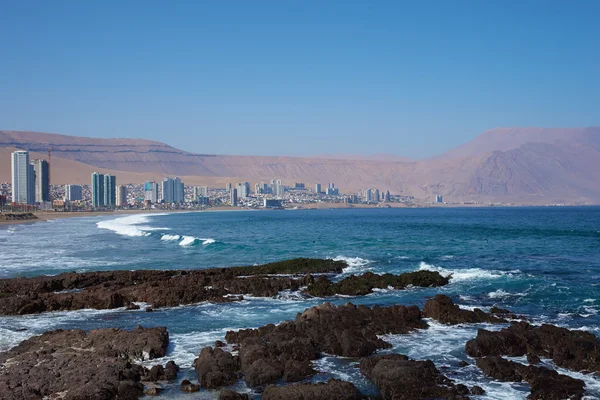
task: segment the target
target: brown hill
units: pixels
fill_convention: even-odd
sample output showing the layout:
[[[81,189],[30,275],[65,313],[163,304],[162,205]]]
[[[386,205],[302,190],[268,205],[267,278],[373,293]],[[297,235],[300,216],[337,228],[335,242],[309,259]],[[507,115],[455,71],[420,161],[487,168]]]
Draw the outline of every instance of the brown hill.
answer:
[[[600,203],[600,182],[594,174],[600,169],[600,128],[547,129],[539,128],[513,128],[488,131],[472,142],[435,159],[407,162],[365,159],[280,157],[205,155],[189,153],[158,142],[130,139],[93,139],[41,133],[0,131],[0,181],[9,181],[10,161],[8,155],[14,148],[27,149],[37,153],[32,157],[44,157],[48,147],[52,148],[52,179],[54,183],[88,183],[92,171],[115,173],[119,182],[141,183],[145,180],[158,180],[167,175],[179,175],[187,184],[221,186],[227,182],[248,181],[252,183],[278,178],[289,184],[299,181],[309,184],[333,182],[344,191],[354,191],[369,187],[429,200],[436,194],[443,194],[448,201],[496,201],[539,204],[544,203]]]

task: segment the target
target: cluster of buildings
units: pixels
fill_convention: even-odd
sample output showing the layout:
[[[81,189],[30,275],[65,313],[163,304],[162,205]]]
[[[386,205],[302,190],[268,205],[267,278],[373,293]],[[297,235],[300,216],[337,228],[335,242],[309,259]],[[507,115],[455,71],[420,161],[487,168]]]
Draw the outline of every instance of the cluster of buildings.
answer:
[[[318,182],[312,190],[300,181],[288,186],[284,185],[281,179],[273,179],[267,182],[254,183],[253,190],[250,182],[241,182],[236,185],[229,183],[223,188],[210,188],[206,186],[189,187],[184,184],[179,177],[165,177],[161,182],[149,181],[141,185],[117,185],[117,176],[96,172],[92,173],[90,185],[69,184],[64,186],[50,185],[50,163],[45,160],[31,160],[28,151],[15,151],[12,155],[12,204],[28,205],[46,208],[80,210],[97,210],[121,208],[157,208],[161,209],[184,208],[202,208],[210,206],[224,206],[256,208],[279,208],[318,202],[327,203],[376,204],[384,202],[409,202],[413,200],[412,196],[391,196],[389,191],[369,188],[360,191],[356,194],[342,194],[332,181],[325,186]],[[7,203],[7,196],[0,193],[0,202]],[[434,202],[442,203],[442,196],[437,195]]]
[[[32,205],[50,201],[50,171],[48,161],[38,159],[34,160],[30,160],[29,152],[25,151],[14,151],[11,156],[12,198],[14,203]]]

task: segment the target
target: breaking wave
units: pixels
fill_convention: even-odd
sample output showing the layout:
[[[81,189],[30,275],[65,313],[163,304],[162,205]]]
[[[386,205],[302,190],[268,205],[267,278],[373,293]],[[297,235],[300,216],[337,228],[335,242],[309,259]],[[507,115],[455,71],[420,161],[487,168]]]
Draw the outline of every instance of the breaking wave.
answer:
[[[194,246],[200,243],[203,245],[208,245],[216,242],[216,240],[211,238],[201,238],[190,236],[182,236],[182,239],[179,243],[180,246],[186,247],[190,246]]]
[[[343,273],[353,273],[360,272],[373,269],[366,266],[372,262],[369,260],[358,257],[352,257],[338,256],[333,259],[335,261],[345,261],[349,266],[343,269]]]
[[[166,215],[168,214],[138,214],[136,215],[131,215],[110,220],[102,221],[96,223],[98,228],[112,231],[120,235],[131,237],[135,237],[150,236],[152,231],[165,230],[169,230],[169,228],[158,228],[141,225],[142,224],[150,222],[148,217],[153,216]]]
[[[459,269],[453,270],[447,269],[426,263],[422,261],[419,267],[419,271],[434,271],[439,273],[445,277],[451,276],[451,281],[456,282],[477,280],[484,279],[497,279],[506,276],[512,276],[521,272],[518,270],[508,271],[486,270],[478,268]]]

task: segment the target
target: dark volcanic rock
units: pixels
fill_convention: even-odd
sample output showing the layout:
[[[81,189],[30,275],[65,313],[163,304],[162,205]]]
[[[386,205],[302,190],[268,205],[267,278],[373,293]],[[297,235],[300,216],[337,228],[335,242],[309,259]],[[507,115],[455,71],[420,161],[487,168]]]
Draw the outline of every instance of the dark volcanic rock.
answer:
[[[248,400],[249,396],[246,394],[237,393],[237,392],[230,390],[222,390],[219,394],[218,400]]]
[[[520,364],[497,356],[481,358],[477,360],[477,366],[487,375],[495,379],[503,381],[516,382],[525,381],[529,383],[531,387],[531,393],[527,398],[531,400],[550,400],[573,399],[581,399],[585,392],[585,385],[583,381],[559,374],[555,371],[546,368]]]
[[[198,384],[194,384],[189,381],[190,380],[185,379],[181,382],[179,390],[180,389],[182,391],[186,393],[190,393],[197,392],[200,390],[200,386]]]
[[[219,348],[206,347],[202,349],[198,358],[194,360],[194,366],[200,382],[200,386],[205,388],[212,389],[217,388],[235,383],[238,379],[239,363],[238,358],[233,356],[229,353]]]
[[[159,381],[172,380],[176,379],[179,368],[173,361],[168,361],[165,367],[161,365],[154,365],[146,372],[142,378],[142,380],[146,381],[155,382]]]
[[[408,307],[400,306],[369,308],[365,306],[356,306],[350,303],[342,306],[337,306],[327,303],[309,309],[297,315],[295,321],[288,321],[276,326],[271,324],[260,328],[227,333],[226,338],[227,342],[241,344],[239,355],[244,378],[251,386],[274,382],[282,377],[289,381],[303,379],[314,373],[307,362],[319,358],[321,352],[348,357],[363,357],[371,354],[378,349],[391,347],[376,335],[409,333],[415,329],[428,327],[421,317],[420,310],[415,306]]]
[[[115,399],[134,399],[142,395],[144,388],[140,381],[144,373],[144,367],[130,363],[130,359],[150,359],[164,356],[168,342],[168,334],[165,328],[143,328],[139,327],[131,331],[115,329],[100,329],[87,332],[76,330],[47,332],[24,341],[7,352],[0,353],[0,391],[4,400],[37,399],[66,391],[65,399]]]
[[[360,365],[361,373],[374,382],[378,388],[384,400],[390,399],[399,400],[434,398],[455,399],[468,399],[467,395],[470,391],[463,385],[454,385],[452,381],[442,375],[431,361],[421,361],[409,360],[406,356],[399,354],[391,354],[362,359]]]
[[[524,322],[510,326],[497,332],[493,332],[482,329],[478,330],[477,337],[467,342],[466,347],[467,353],[474,357],[507,355],[508,356],[522,356],[527,355],[532,361],[536,361],[536,357],[550,358],[559,366],[577,371],[600,372],[600,340],[594,335],[588,332],[570,330],[550,325],[533,326]]]
[[[269,385],[265,390],[262,396],[262,400],[305,400],[309,399],[314,400],[361,400],[363,397],[356,387],[351,383],[339,380],[331,379],[326,383],[321,383],[313,384],[307,383],[295,384],[281,387],[279,386]]]
[[[397,289],[403,289],[410,285],[424,287],[437,287],[449,284],[449,278],[444,277],[437,272],[429,271],[417,271],[398,275],[388,274],[379,275],[371,272],[367,272],[359,276],[350,276],[336,283],[331,282],[327,277],[321,276],[317,277],[313,282],[308,285],[306,292],[311,295],[320,297],[327,296],[331,296],[336,294],[357,296],[371,293],[374,288],[384,289],[390,287]]]
[[[480,396],[485,394],[485,390],[479,386],[474,386],[470,389],[470,393],[473,395],[478,395]]]
[[[236,294],[247,293],[257,296],[273,296],[283,290],[297,290],[306,283],[305,273],[340,273],[347,264],[342,261],[300,258],[257,266],[185,271],[180,270],[166,271],[118,271],[79,273],[66,273],[55,276],[44,276],[29,278],[0,279],[0,315],[19,315],[61,310],[72,310],[88,308],[99,309],[109,309],[127,306],[128,309],[136,309],[132,302],[145,302],[153,305],[145,311],[150,311],[157,308],[197,303],[202,301],[227,302],[241,300]],[[299,276],[270,276],[269,274],[295,274]]]
[[[427,300],[423,309],[423,316],[434,319],[442,323],[447,324],[474,323],[480,323],[484,322],[495,323],[503,323],[507,322],[506,320],[486,313],[478,308],[473,311],[460,309],[460,307],[454,304],[450,297],[440,294],[431,299]]]

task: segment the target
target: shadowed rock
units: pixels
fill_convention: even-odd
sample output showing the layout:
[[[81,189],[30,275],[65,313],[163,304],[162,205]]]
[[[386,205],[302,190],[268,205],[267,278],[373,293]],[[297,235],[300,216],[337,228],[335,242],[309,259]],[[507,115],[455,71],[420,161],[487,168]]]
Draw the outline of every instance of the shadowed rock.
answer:
[[[407,356],[399,354],[389,354],[363,359],[359,367],[362,374],[375,383],[384,400],[390,399],[399,400],[434,398],[455,399],[468,399],[469,389],[463,385],[454,385],[452,381],[441,374],[431,360],[421,361],[409,360]]]
[[[410,285],[422,287],[437,287],[449,284],[449,278],[444,277],[437,272],[429,271],[417,271],[398,275],[388,274],[379,275],[371,272],[367,272],[359,276],[349,276],[336,283],[331,282],[326,276],[320,276],[307,286],[306,293],[319,297],[330,296],[337,294],[356,296],[370,294],[374,288],[385,289],[389,287],[396,289],[403,289]]]
[[[351,383],[335,379],[331,379],[326,383],[318,383],[314,384],[308,383],[294,384],[282,387],[271,385],[267,386],[262,396],[262,400],[305,400],[309,399],[314,400],[361,400],[363,397],[356,387]]]
[[[139,327],[131,331],[116,329],[100,329],[87,332],[79,330],[59,330],[45,333],[26,340],[10,350],[0,354],[0,391],[3,400],[21,400],[40,399],[59,393],[66,392],[65,399],[134,399],[143,394],[144,387],[140,381],[149,372],[141,366],[131,363],[131,359],[145,360],[164,356],[168,342],[168,334],[165,328],[143,328]]]
[[[274,296],[283,290],[297,290],[306,284],[305,275],[309,273],[340,273],[347,264],[343,261],[301,258],[257,266],[185,271],[186,270],[160,271],[147,270],[133,271],[118,271],[79,273],[66,273],[55,276],[44,276],[29,278],[0,279],[0,315],[19,315],[62,310],[74,310],[87,308],[100,309],[112,309],[126,306],[133,310],[132,302],[143,302],[151,304],[153,309],[207,301],[216,302],[229,302],[243,299],[233,294],[247,294],[261,297]],[[299,275],[294,277],[280,274]]]
[[[402,306],[378,307],[356,306],[350,303],[342,306],[336,306],[326,303],[309,309],[297,315],[295,321],[288,321],[276,326],[271,324],[257,329],[250,329],[227,333],[226,338],[227,342],[240,344],[241,348],[239,354],[242,372],[247,383],[252,386],[273,382],[282,378],[289,382],[303,379],[315,373],[307,362],[320,357],[320,352],[349,357],[361,357],[369,355],[381,348],[390,348],[389,344],[377,336],[387,334],[405,334],[419,328],[427,328],[426,322],[422,321],[420,311],[416,306],[406,307]]]
[[[426,301],[423,310],[423,316],[434,319],[444,324],[477,323],[487,322],[490,323],[503,323],[507,322],[506,320],[486,313],[480,309],[476,309],[473,311],[460,309],[460,307],[454,304],[449,296],[438,294],[433,298]]]
[[[526,356],[533,361],[539,361],[539,357],[552,359],[556,365],[576,371],[600,372],[600,340],[594,335],[588,332],[567,329],[545,324],[538,327],[522,322],[496,332],[492,332],[484,329],[479,329],[476,338],[466,342],[466,352],[473,357],[494,356],[504,355],[509,356]]]
[[[238,380],[239,362],[238,357],[234,357],[230,353],[218,348],[206,347],[202,349],[198,358],[194,360],[194,366],[200,382],[200,386],[204,388],[212,389],[233,384]]]
[[[546,368],[520,364],[497,356],[481,358],[477,360],[477,366],[488,376],[501,381],[516,382],[527,381],[531,387],[531,393],[527,398],[531,400],[542,400],[581,399],[585,392],[585,385],[583,381],[564,375],[559,374],[555,371]]]

